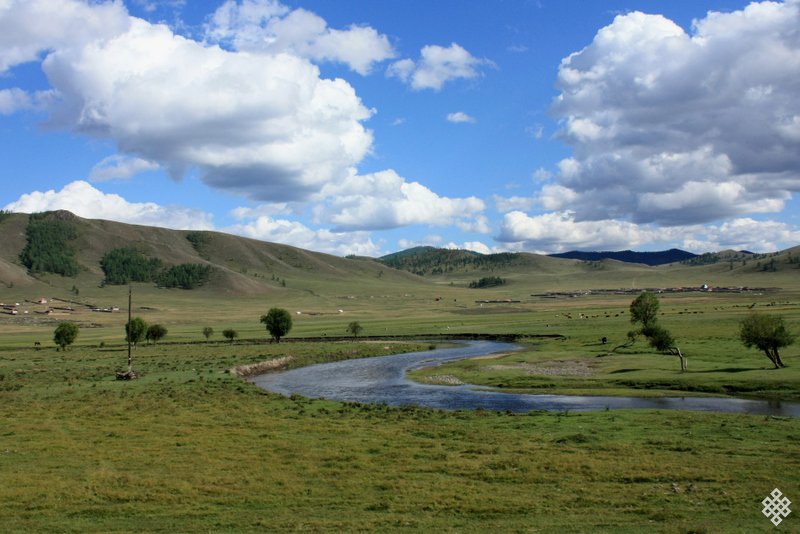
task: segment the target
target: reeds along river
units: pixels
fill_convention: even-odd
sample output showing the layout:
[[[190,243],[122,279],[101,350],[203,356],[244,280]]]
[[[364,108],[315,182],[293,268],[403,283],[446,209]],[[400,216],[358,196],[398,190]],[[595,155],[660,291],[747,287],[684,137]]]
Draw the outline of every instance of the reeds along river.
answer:
[[[800,417],[800,403],[713,397],[672,397],[650,398],[606,396],[538,395],[506,393],[483,390],[469,384],[454,386],[420,384],[405,378],[408,370],[460,359],[516,350],[520,347],[510,343],[491,341],[469,341],[458,347],[380,357],[351,360],[315,365],[283,372],[258,375],[249,380],[266,390],[286,395],[298,394],[307,397],[366,403],[383,403],[394,406],[414,405],[446,410],[471,409],[523,412],[538,410],[557,411],[581,411],[634,408],[643,409],[676,409]]]

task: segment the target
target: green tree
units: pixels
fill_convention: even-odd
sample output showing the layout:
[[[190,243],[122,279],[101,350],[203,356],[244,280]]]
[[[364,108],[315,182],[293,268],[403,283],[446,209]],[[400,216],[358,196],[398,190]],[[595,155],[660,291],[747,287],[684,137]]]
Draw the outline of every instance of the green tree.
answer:
[[[125,328],[126,336],[125,340],[130,342],[134,347],[140,342],[145,339],[148,328],[147,323],[140,317],[135,317],[131,319],[130,323],[126,323]]]
[[[660,305],[658,299],[653,293],[644,292],[631,303],[630,308],[631,322],[635,324],[641,324],[641,328],[627,333],[631,345],[639,334],[644,335],[648,340],[650,346],[661,352],[674,355],[679,358],[681,371],[687,371],[686,359],[681,352],[670,332],[658,324],[657,318]]]
[[[292,318],[287,310],[280,308],[271,308],[266,315],[262,315],[260,319],[261,323],[265,324],[267,331],[271,334],[272,338],[276,343],[280,342],[280,338],[288,334],[292,327]]]
[[[209,326],[203,328],[202,333],[206,339],[207,342],[212,335],[213,335],[214,331],[215,330],[211,327],[207,327]]]
[[[79,327],[71,322],[61,322],[54,331],[54,337],[53,339],[56,345],[62,350],[66,350],[66,347],[74,342],[78,335],[79,331]]]
[[[659,303],[658,298],[652,293],[648,292],[644,292],[631,303],[630,308],[631,323],[641,323],[644,328],[656,323],[659,307]]]
[[[755,347],[763,351],[777,369],[785,366],[780,358],[779,349],[792,344],[795,340],[795,336],[788,331],[783,317],[775,315],[751,313],[748,317],[740,322],[740,339],[747,348]]]
[[[152,341],[155,344],[160,340],[167,335],[168,331],[163,325],[159,324],[153,324],[148,327],[146,333],[145,337],[148,342]]]
[[[363,328],[360,324],[360,323],[356,321],[353,321],[349,323],[347,328],[347,332],[352,334],[354,337],[358,337],[358,335],[362,332]]]
[[[238,333],[236,330],[232,329],[225,329],[222,333],[224,337],[230,341],[232,343],[238,337]]]

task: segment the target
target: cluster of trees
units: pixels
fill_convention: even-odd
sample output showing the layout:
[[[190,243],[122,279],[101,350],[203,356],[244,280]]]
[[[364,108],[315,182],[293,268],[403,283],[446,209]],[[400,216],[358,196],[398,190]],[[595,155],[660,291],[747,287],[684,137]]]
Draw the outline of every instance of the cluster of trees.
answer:
[[[746,347],[750,348],[754,347],[764,352],[776,369],[786,367],[780,356],[780,349],[794,343],[797,337],[788,330],[783,317],[777,315],[752,313],[739,323],[739,338]],[[622,346],[628,346],[633,343],[638,335],[642,335],[646,337],[653,348],[662,352],[672,354],[680,358],[682,371],[686,371],[686,359],[681,352],[670,332],[661,326],[657,321],[659,302],[656,296],[652,293],[644,292],[631,303],[630,308],[631,323],[641,325],[638,329],[628,333],[629,343]]]
[[[33,273],[52,273],[64,276],[76,276],[79,271],[79,266],[75,258],[75,252],[69,242],[78,237],[78,231],[71,221],[55,218],[49,212],[32,214],[31,213],[26,231],[27,240],[26,245],[20,254],[20,261]]]
[[[519,256],[513,253],[481,254],[472,251],[462,250],[440,249],[432,247],[423,247],[418,249],[414,249],[379,259],[384,264],[394,268],[408,271],[421,276],[442,274],[460,269],[469,268],[479,270],[486,270],[505,267],[521,261]]]
[[[148,325],[146,321],[140,317],[133,317],[130,322],[125,324],[125,331],[126,335],[125,340],[128,341],[135,347],[142,341],[146,341],[148,345],[151,341],[155,344],[167,335],[168,331],[163,325],[159,324]]]
[[[105,282],[111,284],[126,284],[132,282],[154,282],[163,287],[172,288],[192,289],[207,283],[213,269],[210,265],[198,264],[180,264],[164,269],[161,261],[157,258],[149,258],[141,252],[129,247],[113,249],[104,255],[100,263],[105,275]]]
[[[192,289],[204,285],[209,279],[213,269],[210,265],[202,264],[180,264],[171,267],[159,274],[156,281],[159,286],[170,288]]]
[[[472,288],[484,288],[500,286],[505,284],[506,280],[502,278],[498,277],[482,277],[480,280],[470,282],[469,287]]]
[[[211,243],[211,234],[200,231],[191,231],[186,235],[186,239],[190,242],[199,255],[205,259],[208,259],[208,248]]]
[[[105,254],[101,260],[100,264],[105,276],[105,282],[114,285],[123,285],[132,282],[151,282],[155,280],[162,268],[162,262],[157,258],[149,258],[134,248],[126,247],[112,250]]]

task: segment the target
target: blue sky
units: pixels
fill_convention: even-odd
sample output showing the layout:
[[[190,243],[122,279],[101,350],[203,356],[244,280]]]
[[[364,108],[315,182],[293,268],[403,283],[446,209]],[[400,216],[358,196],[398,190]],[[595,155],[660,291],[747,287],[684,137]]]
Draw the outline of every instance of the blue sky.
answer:
[[[323,0],[303,2],[270,0],[85,2],[77,0],[12,0],[0,3],[0,144],[2,151],[0,207],[21,213],[66,208],[84,217],[186,229],[213,229],[335,254],[379,255],[421,244],[480,251],[653,250],[678,247],[697,252],[727,249],[776,250],[800,244],[800,36],[800,1],[769,2],[719,1],[442,0],[430,1]]]

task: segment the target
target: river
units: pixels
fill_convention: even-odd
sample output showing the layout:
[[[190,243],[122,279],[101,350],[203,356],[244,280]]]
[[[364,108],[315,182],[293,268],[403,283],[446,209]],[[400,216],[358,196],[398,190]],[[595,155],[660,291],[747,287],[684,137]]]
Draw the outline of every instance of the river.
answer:
[[[455,360],[517,350],[518,346],[510,343],[491,341],[469,341],[457,347],[379,357],[350,360],[314,365],[283,372],[252,376],[251,381],[263,389],[285,395],[299,394],[307,397],[366,403],[383,403],[394,406],[414,405],[446,410],[475,409],[521,412],[540,410],[564,412],[635,408],[654,409],[676,409],[800,417],[800,403],[790,402],[714,397],[666,397],[652,398],[609,396],[546,395],[510,393],[484,390],[474,385],[449,386],[421,384],[406,378],[406,371]]]

